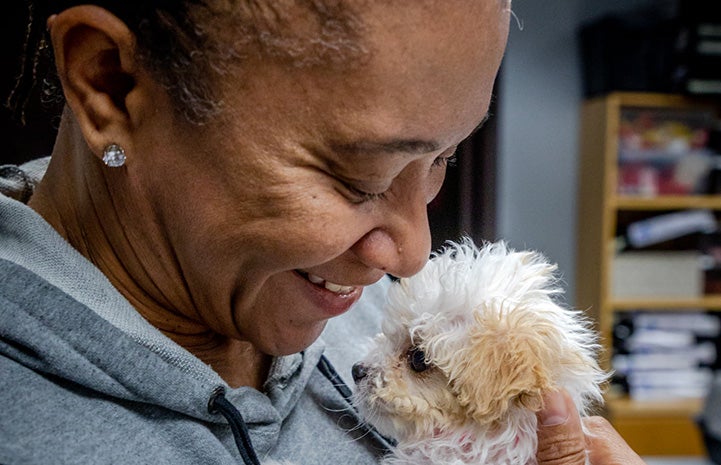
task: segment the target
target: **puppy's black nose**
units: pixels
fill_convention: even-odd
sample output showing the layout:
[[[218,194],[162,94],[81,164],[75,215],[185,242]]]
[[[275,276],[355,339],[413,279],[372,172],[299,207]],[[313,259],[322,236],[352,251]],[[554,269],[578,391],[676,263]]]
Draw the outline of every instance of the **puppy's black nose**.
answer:
[[[368,375],[366,367],[363,364],[357,363],[353,365],[352,370],[352,377],[356,384]]]

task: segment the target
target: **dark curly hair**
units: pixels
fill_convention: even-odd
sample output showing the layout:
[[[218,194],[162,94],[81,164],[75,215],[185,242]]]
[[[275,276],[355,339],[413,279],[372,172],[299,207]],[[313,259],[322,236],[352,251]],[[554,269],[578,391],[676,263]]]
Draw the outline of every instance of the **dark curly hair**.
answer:
[[[346,65],[368,53],[362,42],[362,25],[355,10],[344,0],[94,0],[93,4],[105,8],[124,21],[136,36],[137,54],[141,62],[169,92],[178,113],[191,123],[202,124],[222,109],[222,103],[215,96],[215,79],[227,72],[230,66],[251,58],[272,59],[294,67],[331,66]],[[46,105],[56,106],[64,102],[56,75],[45,22],[49,16],[73,6],[90,3],[79,0],[29,0],[28,7],[29,14],[21,72],[8,101],[8,107],[23,119],[28,101],[40,87],[40,97]]]

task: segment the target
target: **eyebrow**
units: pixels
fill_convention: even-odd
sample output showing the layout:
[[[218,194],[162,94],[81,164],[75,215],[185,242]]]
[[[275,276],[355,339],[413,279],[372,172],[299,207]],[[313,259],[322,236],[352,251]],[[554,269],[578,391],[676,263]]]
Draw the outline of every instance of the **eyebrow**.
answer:
[[[441,143],[435,140],[411,139],[390,139],[377,141],[369,140],[361,140],[345,143],[336,142],[331,143],[331,147],[335,152],[350,155],[376,155],[394,153],[406,153],[410,155],[414,155],[435,152],[441,149]],[[469,135],[469,137],[481,128],[491,115],[487,112],[478,124]]]
[[[390,139],[385,141],[361,140],[345,143],[335,142],[331,144],[331,148],[338,153],[353,155],[375,155],[395,153],[422,154],[438,151],[442,147],[440,142],[434,140],[412,139]],[[473,130],[469,136],[473,134],[480,129],[489,118],[488,112]]]
[[[351,155],[361,155],[359,154],[372,155],[396,153],[421,154],[437,151],[441,145],[436,141],[431,140],[409,139],[392,139],[384,141],[359,140],[348,143],[333,143],[331,147],[335,152]]]

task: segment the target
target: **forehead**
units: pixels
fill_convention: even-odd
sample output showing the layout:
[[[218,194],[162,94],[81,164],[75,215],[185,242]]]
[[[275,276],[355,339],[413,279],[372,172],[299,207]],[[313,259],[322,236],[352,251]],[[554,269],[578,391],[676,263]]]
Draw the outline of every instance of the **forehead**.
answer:
[[[458,142],[475,128],[486,114],[496,73],[505,47],[508,23],[508,11],[500,0],[450,0],[444,1],[416,0],[410,1],[364,1],[360,19],[363,25],[361,40],[365,54],[347,66],[297,66],[265,60],[243,63],[242,78],[226,78],[226,94],[235,111],[246,111],[248,107],[278,116],[277,122],[306,126],[316,124],[312,130],[332,134],[346,134],[350,137],[369,135],[390,139],[402,135],[423,140],[430,138],[446,145]],[[298,119],[291,122],[290,108]]]
[[[360,11],[364,11],[366,0],[316,0],[312,1],[290,0],[208,0],[209,8],[194,9],[196,23],[208,27],[210,37],[217,39],[221,47],[229,51],[228,55],[245,60],[254,59],[270,60],[297,68],[316,67],[331,67],[351,64],[361,59],[365,52],[362,39],[364,27]]]
[[[371,132],[387,130],[389,136],[401,133],[413,136],[427,136],[446,145],[459,142],[458,137],[466,137],[485,117],[489,105],[496,74],[505,48],[509,13],[498,0],[468,0],[422,1],[415,2],[378,2],[366,13],[368,62],[347,74],[341,87],[328,86],[328,95],[333,96],[336,88],[340,95],[350,91],[364,97],[352,99],[344,111],[362,113],[369,109],[374,113],[373,119],[367,121]]]
[[[485,9],[488,17],[492,15],[492,9],[510,12],[510,0],[315,0],[311,2],[296,0],[261,0],[257,1],[207,0],[208,8],[193,9],[195,20],[202,25],[215,24],[208,28],[211,35],[216,34],[225,38],[225,44],[243,50],[255,47],[261,52],[267,52],[266,57],[287,58],[296,66],[300,66],[338,62],[350,64],[366,50],[365,41],[368,31],[379,24],[387,21],[426,28],[449,17],[448,13],[459,13],[477,18],[476,12]]]

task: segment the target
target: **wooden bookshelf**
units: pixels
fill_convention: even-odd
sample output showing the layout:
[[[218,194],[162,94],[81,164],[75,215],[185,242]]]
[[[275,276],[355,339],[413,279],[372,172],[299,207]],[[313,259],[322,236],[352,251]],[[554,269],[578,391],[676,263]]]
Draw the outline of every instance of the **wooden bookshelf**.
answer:
[[[650,216],[664,212],[694,209],[706,209],[721,212],[721,195],[683,195],[635,196],[618,194],[619,162],[619,131],[621,123],[621,112],[623,108],[672,110],[677,109],[686,110],[697,109],[710,110],[718,114],[718,109],[707,101],[692,99],[676,95],[637,93],[613,93],[606,96],[585,101],[582,109],[580,175],[579,181],[576,286],[576,306],[585,310],[597,321],[605,351],[603,363],[606,368],[611,368],[612,338],[615,318],[636,310],[671,311],[700,310],[721,311],[721,295],[708,295],[683,297],[656,295],[649,297],[613,297],[611,287],[614,258],[616,253],[615,238],[618,233],[619,215],[625,212]],[[641,455],[703,455],[704,451],[700,433],[694,420],[701,408],[701,399],[695,399],[663,402],[643,402],[616,395],[607,399],[606,415],[632,447]]]
[[[626,197],[620,196],[609,199],[613,208],[618,210],[639,211],[665,210],[674,209],[702,209],[721,210],[721,196],[661,196],[653,198]]]
[[[609,399],[606,408],[607,416],[617,430],[639,455],[657,456],[662,455],[687,456],[697,456],[706,455],[702,437],[694,420],[701,410],[702,402],[698,399],[660,402],[656,401],[638,402],[625,398]]]

